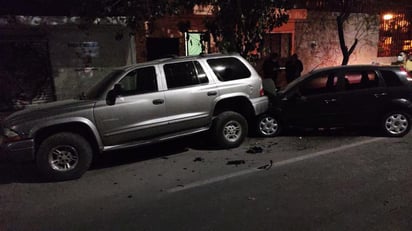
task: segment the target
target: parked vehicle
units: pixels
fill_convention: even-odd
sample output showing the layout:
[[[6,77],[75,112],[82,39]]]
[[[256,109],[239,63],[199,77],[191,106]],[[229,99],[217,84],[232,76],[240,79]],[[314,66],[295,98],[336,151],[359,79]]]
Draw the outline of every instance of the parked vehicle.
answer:
[[[277,136],[284,130],[292,126],[296,127],[315,128],[342,127],[353,126],[366,128],[371,126],[379,128],[385,136],[400,137],[408,133],[411,127],[412,103],[412,78],[398,66],[350,65],[319,69],[299,78],[290,84],[283,90],[272,95],[269,112],[258,117],[257,126],[258,133],[263,136]]]
[[[9,158],[20,160],[35,160],[38,168],[46,176],[55,180],[66,180],[80,177],[89,167],[94,155],[111,150],[126,148],[162,141],[209,130],[216,145],[222,148],[234,148],[241,144],[248,132],[248,125],[260,114],[266,112],[268,105],[268,99],[263,93],[261,78],[248,62],[237,54],[215,54],[187,57],[167,58],[117,69],[104,78],[81,99],[56,102],[14,113],[3,121],[0,138],[1,147]]]

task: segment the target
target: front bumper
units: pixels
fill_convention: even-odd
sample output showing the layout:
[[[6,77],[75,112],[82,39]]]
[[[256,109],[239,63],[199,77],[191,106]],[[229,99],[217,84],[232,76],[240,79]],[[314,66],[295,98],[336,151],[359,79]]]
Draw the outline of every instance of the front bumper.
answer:
[[[4,159],[9,160],[15,162],[25,162],[34,160],[34,152],[35,148],[33,139],[26,139],[28,140],[23,140],[14,142],[6,143],[1,143],[1,140],[0,143],[0,159]]]

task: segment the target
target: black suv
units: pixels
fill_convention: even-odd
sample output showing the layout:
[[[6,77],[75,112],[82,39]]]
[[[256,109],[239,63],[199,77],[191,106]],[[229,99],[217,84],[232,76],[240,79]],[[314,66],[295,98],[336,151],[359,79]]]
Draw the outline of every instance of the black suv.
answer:
[[[317,128],[360,126],[364,127],[368,126],[379,127],[385,136],[401,137],[409,132],[411,126],[412,104],[412,77],[398,66],[352,65],[319,69],[301,77],[288,85],[284,90],[274,93],[271,97],[271,106],[268,112],[260,117],[257,122],[259,134],[263,136],[276,136],[285,128],[291,126]]]

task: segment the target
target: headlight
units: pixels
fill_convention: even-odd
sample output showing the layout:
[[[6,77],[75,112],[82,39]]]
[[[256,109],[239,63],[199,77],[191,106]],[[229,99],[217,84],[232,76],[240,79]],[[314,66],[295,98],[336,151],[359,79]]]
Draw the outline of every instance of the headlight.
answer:
[[[7,128],[4,128],[3,133],[3,138],[2,142],[5,143],[17,141],[22,139],[20,135],[15,131],[11,129]]]

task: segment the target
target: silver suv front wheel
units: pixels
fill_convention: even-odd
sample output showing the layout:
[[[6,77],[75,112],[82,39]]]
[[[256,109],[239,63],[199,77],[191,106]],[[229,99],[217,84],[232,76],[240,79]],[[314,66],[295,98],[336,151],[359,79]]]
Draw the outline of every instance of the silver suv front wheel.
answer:
[[[212,134],[214,137],[217,145],[222,148],[234,148],[240,146],[246,136],[248,132],[248,125],[246,119],[240,114],[236,112],[230,111],[220,113],[214,121],[212,129]]]
[[[66,132],[61,132],[47,137],[40,145],[36,155],[36,163],[38,168],[45,177],[52,180],[66,180],[78,178],[82,176],[86,172],[90,165],[92,160],[92,149],[88,141],[82,136],[74,133]]]

